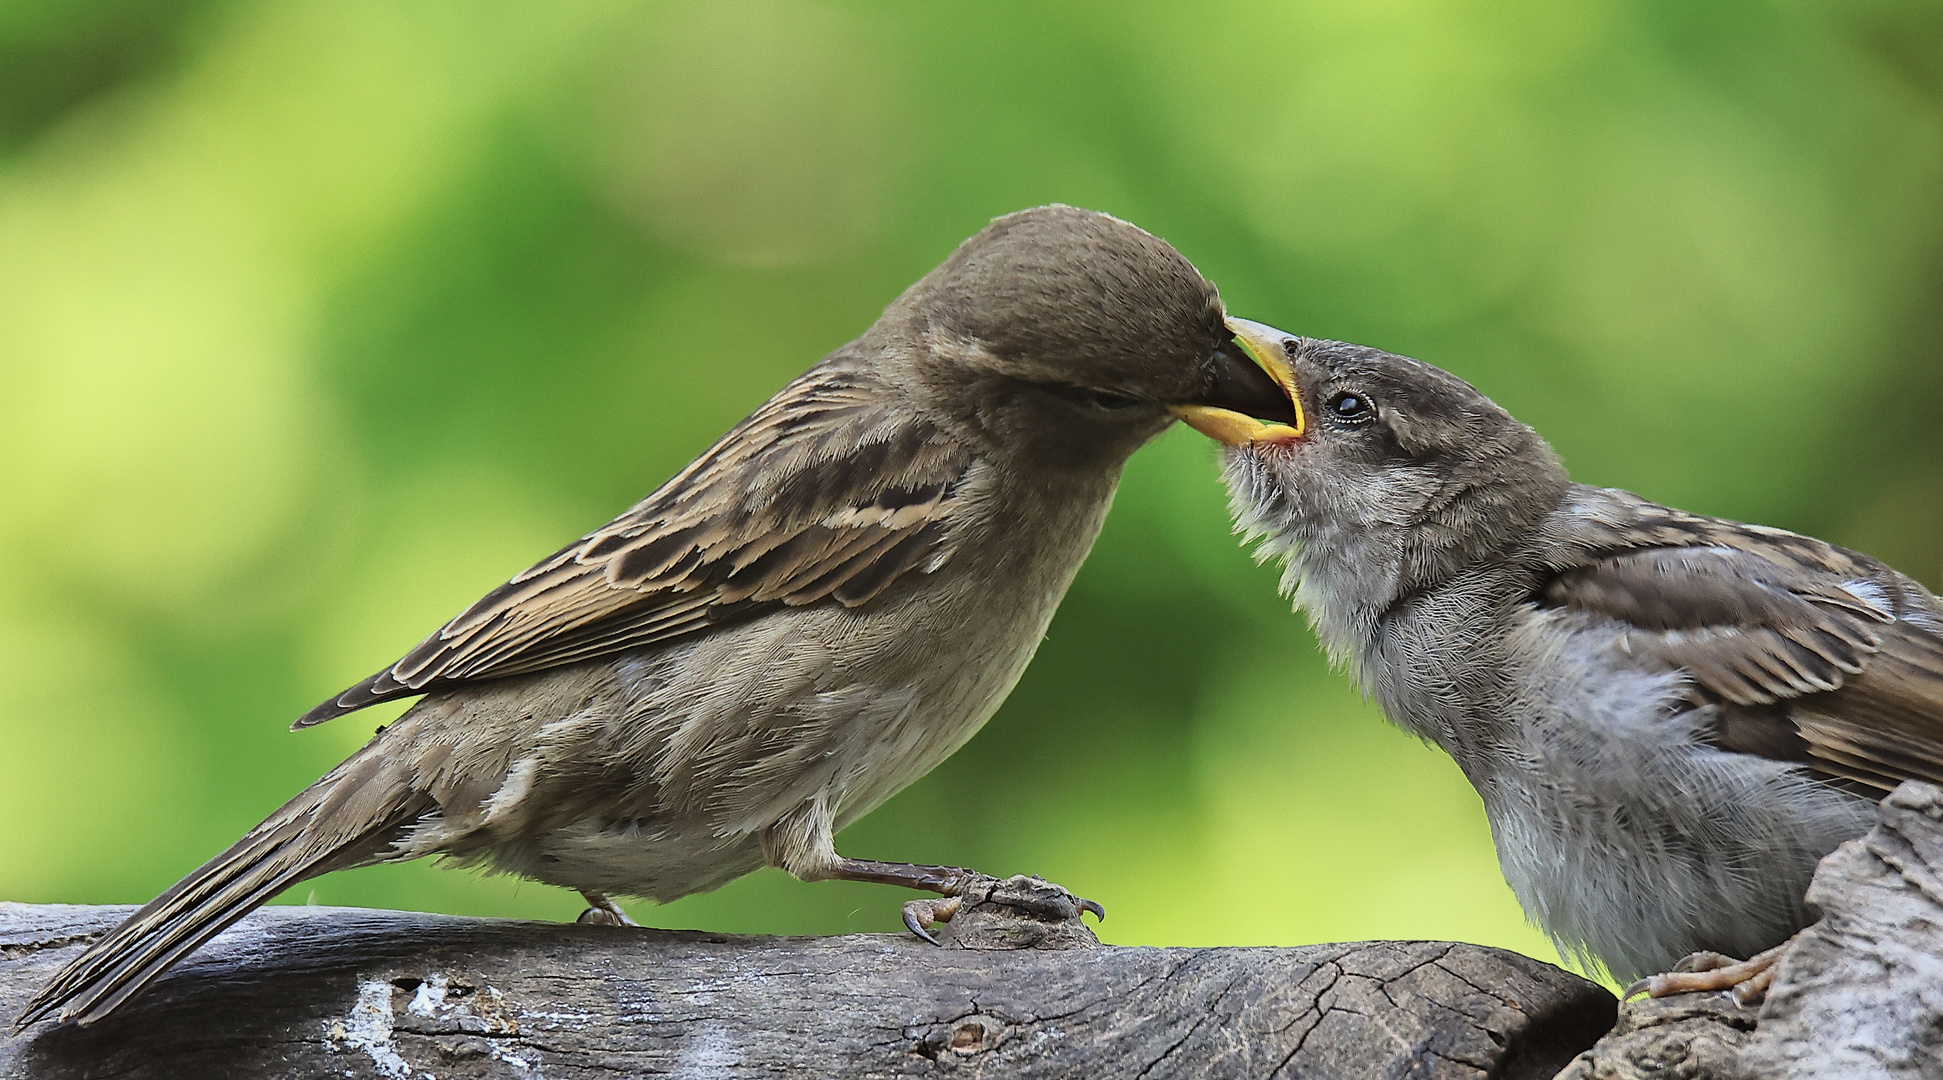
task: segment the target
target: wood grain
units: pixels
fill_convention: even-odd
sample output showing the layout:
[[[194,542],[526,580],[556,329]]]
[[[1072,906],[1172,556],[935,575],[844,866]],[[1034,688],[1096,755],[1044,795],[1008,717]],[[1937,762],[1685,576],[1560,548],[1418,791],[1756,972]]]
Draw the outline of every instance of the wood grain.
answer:
[[[1031,948],[930,947],[907,936],[759,937],[464,918],[356,909],[273,907],[250,915],[117,1014],[88,1029],[42,1023],[0,1043],[0,1077],[386,1077],[843,1077],[987,1076],[1024,1077],[1549,1077],[1611,1026],[1615,1004],[1603,989],[1536,960],[1497,950],[1443,942],[1376,942],[1281,948],[1086,947],[1086,938],[1045,932],[1016,910],[991,902],[968,910],[957,925],[971,941],[1039,944]],[[0,904],[0,1016],[10,1018],[38,984],[129,909]]]

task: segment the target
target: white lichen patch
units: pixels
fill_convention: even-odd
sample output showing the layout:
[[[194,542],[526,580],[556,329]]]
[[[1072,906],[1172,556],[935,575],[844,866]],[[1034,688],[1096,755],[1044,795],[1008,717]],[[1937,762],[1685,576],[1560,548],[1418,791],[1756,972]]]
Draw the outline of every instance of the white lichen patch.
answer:
[[[536,1080],[543,1080],[543,1074],[537,1061],[529,1062],[525,1058],[495,1045],[491,1050],[492,1057],[507,1064],[523,1075],[529,1075]]]
[[[352,1049],[365,1053],[387,1080],[438,1080],[432,1072],[414,1070],[399,1053],[397,1039],[400,1034],[416,1037],[482,1036],[489,1040],[519,1035],[520,1025],[516,1010],[500,990],[489,985],[477,988],[464,977],[444,972],[428,972],[423,979],[359,979],[357,1000],[349,1014],[325,1022],[325,1039],[334,1052]],[[488,1044],[475,1047],[474,1053],[483,1052],[514,1070],[513,1075],[541,1079],[541,1060],[508,1046]],[[407,989],[411,994],[400,1014],[393,1011],[393,994]]]
[[[394,1015],[391,1004],[392,986],[384,980],[360,980],[357,1001],[347,1016],[330,1020],[325,1025],[326,1040],[334,1046],[341,1044],[365,1052],[383,1076],[399,1080],[409,1080],[411,1069],[397,1052],[393,1042]]]
[[[407,1012],[413,1015],[426,1018],[433,1018],[445,1004],[448,987],[448,978],[442,973],[435,972],[428,975],[425,981],[419,985],[412,999],[407,1006]]]

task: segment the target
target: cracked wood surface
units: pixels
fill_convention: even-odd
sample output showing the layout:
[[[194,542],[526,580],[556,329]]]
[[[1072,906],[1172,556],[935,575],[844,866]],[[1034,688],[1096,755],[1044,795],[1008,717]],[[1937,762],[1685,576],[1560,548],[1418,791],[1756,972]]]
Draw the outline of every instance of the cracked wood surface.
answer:
[[[777,938],[475,919],[356,909],[265,908],[222,935],[113,1017],[85,1029],[42,1023],[0,1043],[0,1077],[358,1077],[409,1078],[695,1076],[905,1077],[956,1074],[998,1077],[1548,1077],[1611,1026],[1615,1002],[1601,988],[1539,961],[1485,947],[1433,942],[1378,942],[1282,948],[1084,947],[1091,939],[991,902],[967,908],[943,949],[900,935]],[[39,982],[130,909],[0,904],[0,1022],[10,1021]]]
[[[1911,781],[1894,790],[1879,806],[1877,826],[1867,835],[1843,844],[1821,862],[1806,897],[1824,916],[1796,938],[1779,963],[1775,980],[1759,1010],[1741,1005],[1724,991],[1627,1002],[1614,1031],[1573,1063],[1561,1080],[1919,1080],[1943,1076],[1943,788]]]

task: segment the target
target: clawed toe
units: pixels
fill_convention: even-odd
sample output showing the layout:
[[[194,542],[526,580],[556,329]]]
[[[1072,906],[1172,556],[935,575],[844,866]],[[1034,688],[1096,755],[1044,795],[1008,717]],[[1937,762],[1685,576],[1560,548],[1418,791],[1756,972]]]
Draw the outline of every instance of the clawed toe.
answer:
[[[1024,911],[1044,920],[1055,921],[1078,918],[1081,913],[1090,912],[1099,922],[1105,919],[1104,907],[1096,901],[1078,896],[1064,887],[1033,874],[1002,880],[994,880],[983,898]]]
[[[592,892],[582,892],[583,897],[590,906],[582,912],[575,920],[577,924],[589,925],[634,927],[638,925],[610,899],[603,894]]]
[[[1672,973],[1692,973],[1718,970],[1741,962],[1724,954],[1710,951],[1700,951],[1685,956],[1670,969]]]
[[[1778,962],[1786,948],[1785,944],[1757,954],[1745,961],[1736,961],[1717,953],[1696,953],[1681,960],[1672,971],[1647,977],[1634,983],[1625,990],[1621,1000],[1643,994],[1655,998],[1693,992],[1728,990],[1743,1004],[1754,1004],[1764,997],[1776,974]]]
[[[1757,973],[1733,987],[1732,992],[1739,1002],[1749,1005],[1756,1004],[1762,1001],[1775,978],[1779,969],[1778,963],[1770,962]]]
[[[1020,876],[1002,880],[964,868],[839,858],[833,866],[818,867],[810,880],[833,879],[896,885],[938,893],[939,897],[908,901],[902,907],[903,922],[912,934],[933,945],[942,944],[928,927],[951,921],[968,903],[974,908],[989,904],[1026,913],[1033,922],[1045,924],[1077,923],[1084,912],[1091,912],[1098,921],[1105,918],[1103,906],[1038,877]],[[1097,944],[1097,940],[1081,928],[1086,941]]]
[[[952,891],[941,897],[907,901],[902,908],[904,925],[916,936],[933,945],[942,944],[928,927],[950,922],[964,907],[968,900],[971,904],[993,903],[1028,913],[1037,919],[1055,923],[1076,918],[1081,912],[1091,912],[1099,921],[1105,918],[1104,908],[1098,902],[1075,896],[1068,890],[1038,878],[1021,877],[1005,880],[967,874],[966,879],[949,885]]]
[[[915,935],[934,946],[942,944],[928,929],[930,925],[949,922],[962,907],[962,897],[956,896],[910,900],[902,906],[903,923]]]

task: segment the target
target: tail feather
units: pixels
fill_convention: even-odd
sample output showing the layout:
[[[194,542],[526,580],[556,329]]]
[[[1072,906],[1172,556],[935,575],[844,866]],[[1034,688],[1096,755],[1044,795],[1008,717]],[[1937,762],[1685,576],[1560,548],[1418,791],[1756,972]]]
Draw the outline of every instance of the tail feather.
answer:
[[[429,798],[383,776],[379,761],[358,754],[305,791],[227,849],[150,901],[67,965],[36,994],[13,1025],[16,1032],[59,1009],[61,1020],[89,1024],[104,1017],[189,953],[292,884],[328,871],[382,860],[395,838],[430,807]]]

